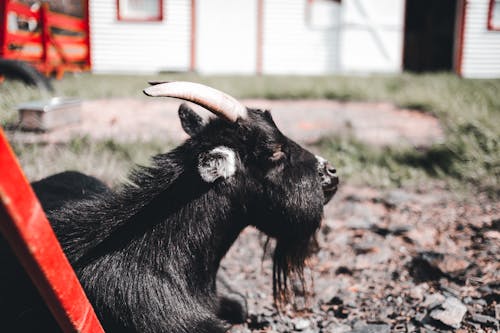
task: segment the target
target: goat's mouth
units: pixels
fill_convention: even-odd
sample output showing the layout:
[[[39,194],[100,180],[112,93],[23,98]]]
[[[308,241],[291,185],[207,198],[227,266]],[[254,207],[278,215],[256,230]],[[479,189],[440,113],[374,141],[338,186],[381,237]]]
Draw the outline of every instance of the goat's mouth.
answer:
[[[333,186],[327,188],[323,187],[324,201],[324,203],[322,204],[326,205],[333,197],[337,191],[338,188],[337,185],[333,185]]]
[[[326,205],[332,198],[337,191],[338,187],[339,181],[338,177],[335,175],[334,177],[330,177],[327,181],[323,180],[322,188],[324,196],[324,205]]]
[[[318,163],[317,167],[318,169],[318,174],[323,192],[324,196],[324,206],[328,203],[336,192],[338,187],[339,180],[337,175],[336,170],[329,162],[320,156],[316,156]]]

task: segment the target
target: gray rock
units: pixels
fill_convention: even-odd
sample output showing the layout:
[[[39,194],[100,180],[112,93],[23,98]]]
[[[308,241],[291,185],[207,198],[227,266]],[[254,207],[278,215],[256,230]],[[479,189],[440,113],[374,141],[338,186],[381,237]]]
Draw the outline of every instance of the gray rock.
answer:
[[[300,332],[304,333],[318,333],[321,331],[317,328],[311,328],[307,329],[303,331]]]
[[[414,287],[409,290],[409,295],[411,298],[420,302],[424,299],[425,293],[428,288],[429,287],[425,284],[421,284]]]
[[[440,305],[445,301],[445,297],[442,295],[438,293],[434,293],[436,294],[432,294],[426,295],[425,300],[422,305],[425,307],[432,309],[439,305]]]
[[[389,207],[394,208],[398,206],[402,206],[404,204],[409,202],[414,199],[413,195],[403,190],[393,190],[388,193],[382,198],[379,200]]]
[[[350,332],[352,328],[350,326],[343,324],[334,324],[330,325],[325,329],[322,331],[325,333],[345,333]]]
[[[498,326],[498,320],[493,317],[485,315],[479,314],[472,314],[471,319],[475,322],[480,323],[487,326],[496,327]]]
[[[310,327],[311,324],[309,320],[300,318],[297,318],[292,321],[293,323],[293,327],[297,330],[302,331]]]
[[[386,324],[367,324],[363,325],[355,325],[355,329],[349,332],[352,333],[390,333],[390,329],[391,329],[390,325]]]
[[[374,225],[374,223],[371,218],[367,217],[354,216],[350,217],[346,220],[346,226],[351,229],[364,229],[368,230],[369,229]]]
[[[448,297],[440,306],[431,311],[430,317],[443,323],[444,324],[454,328],[460,328],[463,318],[467,310],[466,306],[462,302],[456,298],[452,297]]]

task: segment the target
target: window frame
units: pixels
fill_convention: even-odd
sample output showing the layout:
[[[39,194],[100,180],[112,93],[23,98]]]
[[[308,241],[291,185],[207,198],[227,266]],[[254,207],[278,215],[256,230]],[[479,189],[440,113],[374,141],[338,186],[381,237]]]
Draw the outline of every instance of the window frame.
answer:
[[[493,18],[494,8],[496,6],[500,6],[500,2],[496,2],[496,0],[490,0],[488,10],[487,29],[491,31],[500,31],[500,23],[497,25],[496,26],[493,22]],[[500,17],[498,19],[500,22]]]
[[[117,21],[122,22],[162,22],[164,18],[163,9],[164,0],[157,0],[158,2],[158,16],[154,16],[145,18],[141,18],[125,17],[123,15],[120,11],[120,1],[123,1],[121,0],[116,0],[116,15]]]

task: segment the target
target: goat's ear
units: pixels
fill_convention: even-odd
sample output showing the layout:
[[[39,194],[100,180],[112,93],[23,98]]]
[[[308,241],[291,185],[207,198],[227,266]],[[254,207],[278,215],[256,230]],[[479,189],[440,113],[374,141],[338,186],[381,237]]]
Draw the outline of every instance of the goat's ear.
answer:
[[[193,110],[185,103],[182,103],[179,108],[178,113],[181,122],[181,126],[188,135],[193,136],[200,132],[204,128],[205,124],[204,120]]]
[[[211,183],[220,178],[226,179],[232,177],[236,171],[237,163],[237,158],[235,152],[230,148],[223,146],[219,146],[205,153],[200,154],[198,161],[198,170],[202,179],[207,182]]]

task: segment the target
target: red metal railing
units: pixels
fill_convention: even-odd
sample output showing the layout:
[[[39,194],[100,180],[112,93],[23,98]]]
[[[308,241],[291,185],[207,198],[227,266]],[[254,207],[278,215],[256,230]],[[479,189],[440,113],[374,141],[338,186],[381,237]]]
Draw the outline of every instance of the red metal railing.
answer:
[[[64,332],[93,333],[104,332],[92,308],[47,219],[37,198],[34,193],[13,153],[1,128],[0,130],[0,231],[7,240],[25,269],[40,292],[45,301]]]
[[[4,0],[5,2],[0,8],[3,12],[0,30],[2,45],[0,45],[0,56],[7,59],[23,60],[29,62],[44,74],[49,75],[55,73],[57,77],[62,77],[65,71],[80,71],[90,69],[90,57],[89,36],[88,13],[84,13],[84,19],[51,11],[47,2],[42,2],[39,8],[32,8],[25,4],[14,0]],[[23,21],[29,29],[17,29],[12,22]]]

